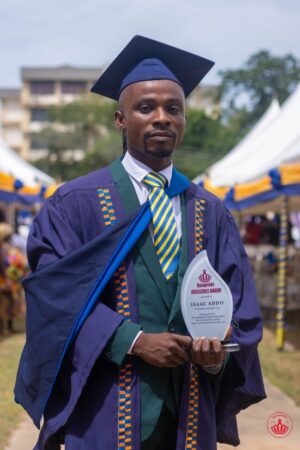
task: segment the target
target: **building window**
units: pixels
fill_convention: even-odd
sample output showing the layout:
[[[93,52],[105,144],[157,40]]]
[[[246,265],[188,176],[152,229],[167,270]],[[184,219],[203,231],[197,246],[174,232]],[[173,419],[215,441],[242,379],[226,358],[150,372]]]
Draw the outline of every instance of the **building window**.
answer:
[[[31,109],[31,121],[34,122],[44,122],[48,121],[49,118],[48,111],[47,109],[33,108],[35,109]]]
[[[61,85],[61,88],[62,94],[80,94],[86,91],[87,89],[87,83],[83,81],[63,81]]]
[[[30,90],[31,94],[38,95],[45,95],[54,94],[55,87],[55,83],[52,81],[31,81],[30,84]]]

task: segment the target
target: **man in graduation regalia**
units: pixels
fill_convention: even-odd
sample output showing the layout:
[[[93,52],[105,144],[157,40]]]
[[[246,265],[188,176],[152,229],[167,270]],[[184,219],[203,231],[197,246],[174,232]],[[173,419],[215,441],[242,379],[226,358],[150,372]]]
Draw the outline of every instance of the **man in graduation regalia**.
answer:
[[[20,363],[15,390],[16,401],[22,404],[38,427],[43,414],[44,422],[35,449],[58,449],[63,441],[67,450],[115,450],[120,449],[141,450],[215,450],[217,440],[234,445],[239,443],[235,414],[265,397],[257,353],[262,330],[260,315],[250,268],[233,219],[218,199],[190,181],[173,167],[171,158],[175,147],[181,143],[185,124],[185,99],[214,64],[209,60],[147,38],[136,35],[91,88],[96,93],[119,101],[114,123],[123,132],[124,155],[109,166],[61,186],[42,208],[32,227],[28,243],[28,254],[32,273],[24,282],[27,301],[27,339]],[[195,255],[204,248],[207,252],[210,262],[232,290],[234,305],[230,334],[233,341],[241,346],[238,353],[227,355],[218,339],[199,338],[194,340],[188,335],[180,307],[180,289],[186,268]]]

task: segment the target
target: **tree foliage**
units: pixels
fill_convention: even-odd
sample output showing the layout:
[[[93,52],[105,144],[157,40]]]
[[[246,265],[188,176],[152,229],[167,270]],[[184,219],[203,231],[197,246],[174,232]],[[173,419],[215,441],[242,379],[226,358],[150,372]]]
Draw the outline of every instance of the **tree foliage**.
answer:
[[[40,132],[31,134],[31,139],[35,147],[45,149],[44,156],[37,160],[37,166],[59,180],[68,180],[107,164],[121,152],[121,136],[114,126],[114,112],[116,108],[115,103],[104,99],[95,98],[89,94],[71,103],[57,107],[52,107],[49,111],[49,122]]]
[[[193,178],[205,171],[207,167],[214,163],[229,151],[235,144],[237,140],[237,135],[235,127],[229,126],[222,123],[219,118],[214,118],[206,114],[203,110],[189,109],[187,112],[186,128],[183,142],[180,148],[174,153],[174,160],[178,168],[191,178]]]
[[[266,110],[275,95],[281,104],[291,93],[295,88],[300,79],[300,66],[299,62],[293,55],[289,54],[281,57],[272,55],[268,50],[262,50],[249,57],[244,66],[235,70],[226,70],[220,72],[221,80],[219,91],[221,100],[225,106],[225,113],[230,116],[239,115],[242,120],[242,124],[245,128],[252,125]]]

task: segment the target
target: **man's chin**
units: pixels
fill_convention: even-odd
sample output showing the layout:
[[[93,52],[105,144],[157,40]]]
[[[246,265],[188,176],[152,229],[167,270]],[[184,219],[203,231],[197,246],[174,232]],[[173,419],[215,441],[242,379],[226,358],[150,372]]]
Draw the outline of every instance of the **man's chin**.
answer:
[[[174,149],[161,147],[160,148],[150,149],[146,149],[145,152],[148,156],[160,158],[167,158],[171,156],[172,156]]]

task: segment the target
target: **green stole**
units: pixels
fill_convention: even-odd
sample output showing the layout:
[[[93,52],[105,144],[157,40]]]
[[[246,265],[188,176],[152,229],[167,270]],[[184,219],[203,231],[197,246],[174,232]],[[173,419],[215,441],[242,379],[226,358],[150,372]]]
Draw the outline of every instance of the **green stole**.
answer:
[[[145,232],[137,243],[132,253],[137,293],[140,322],[143,330],[150,333],[173,332],[180,334],[186,334],[186,328],[182,318],[180,307],[180,289],[184,273],[188,264],[188,251],[185,194],[180,194],[182,222],[181,255],[177,273],[168,281],[164,278],[149,230]],[[139,360],[138,369],[141,382],[141,440],[143,441],[149,437],[154,429],[160,414],[163,404],[165,404],[174,416],[178,418],[181,391],[183,380],[183,367],[178,367],[174,369],[154,367]],[[128,175],[118,159],[110,166],[113,180],[120,195],[125,212],[129,214],[139,206],[137,195]]]

